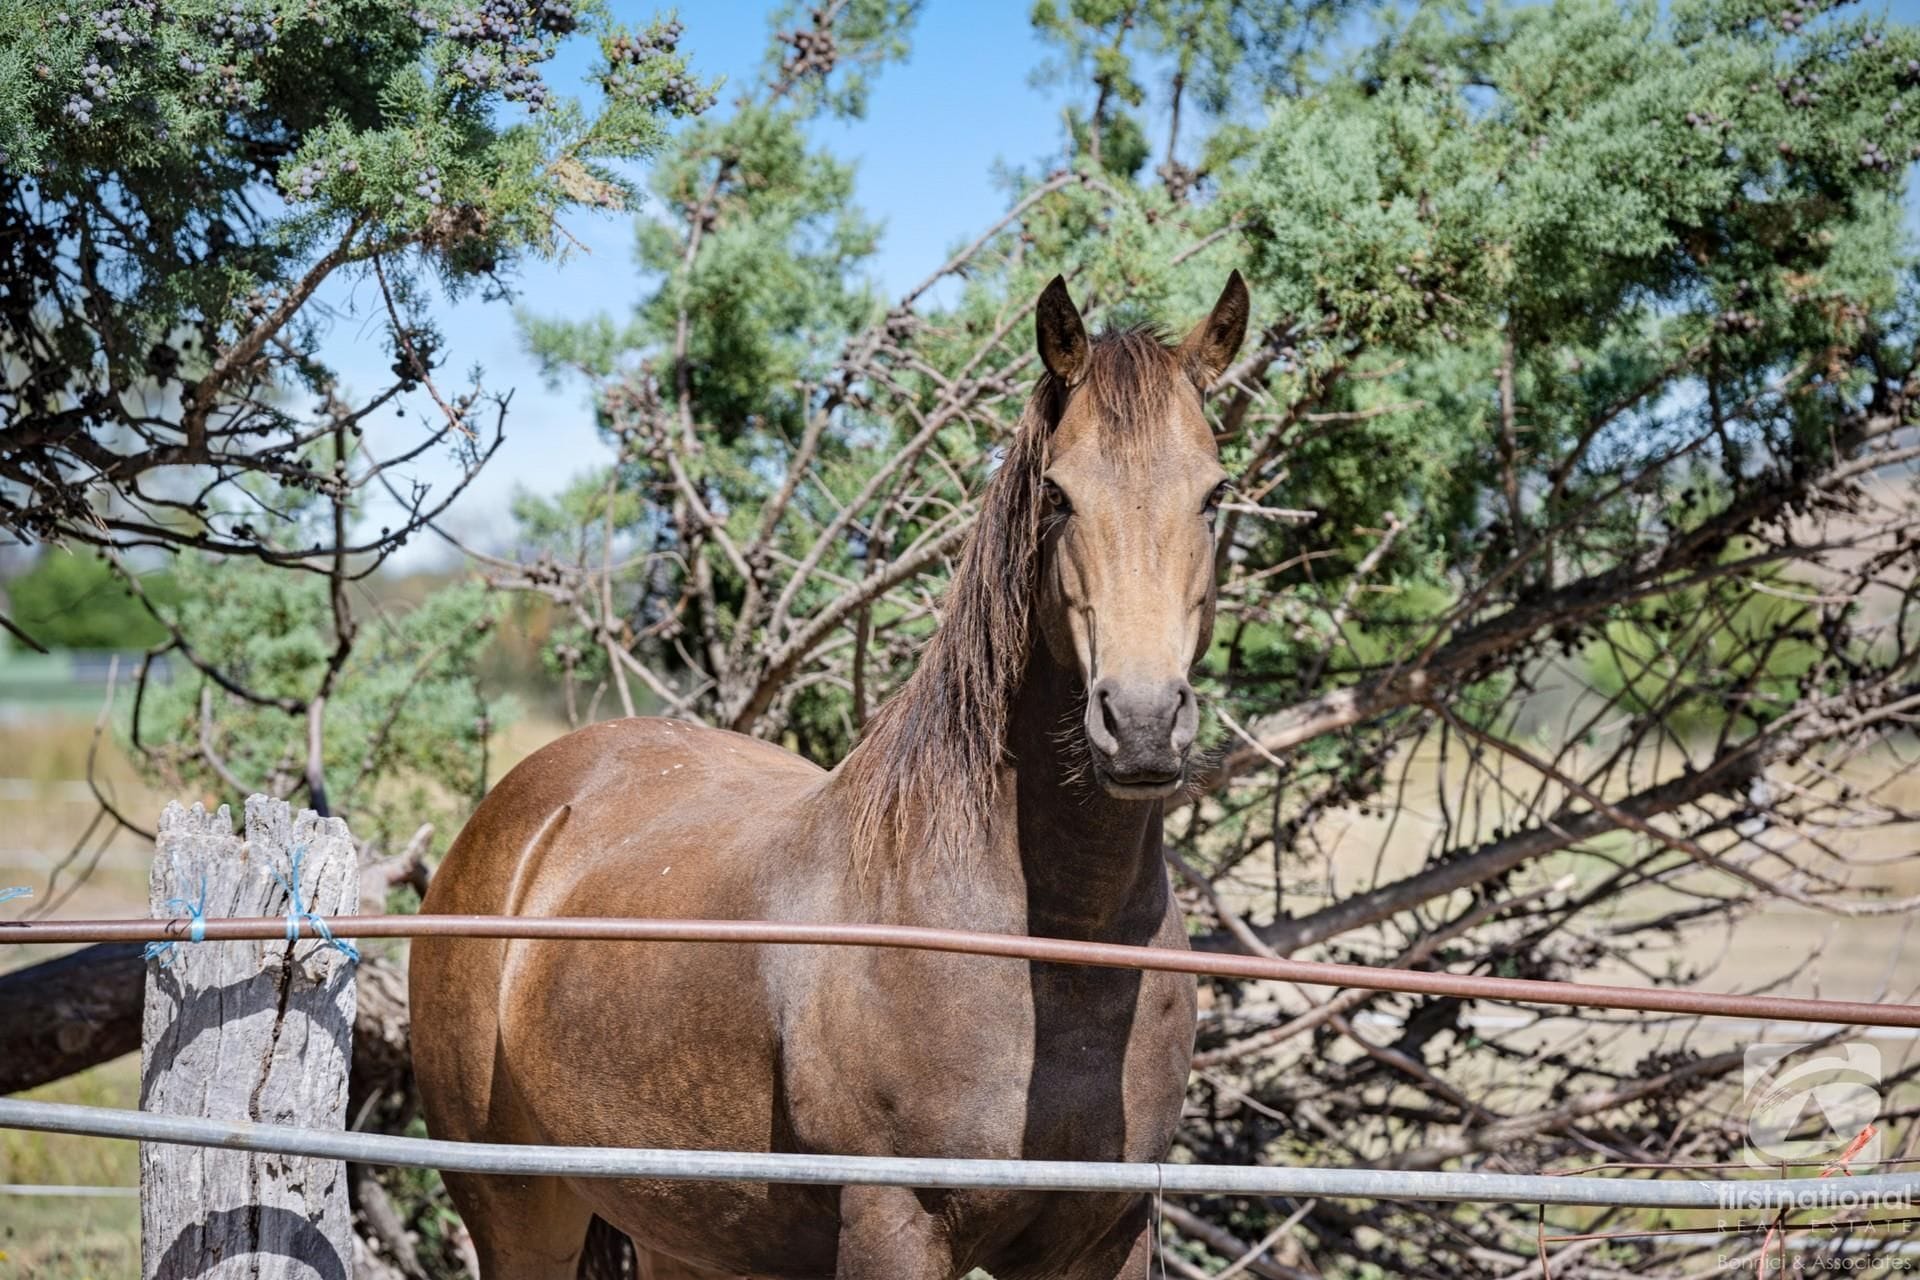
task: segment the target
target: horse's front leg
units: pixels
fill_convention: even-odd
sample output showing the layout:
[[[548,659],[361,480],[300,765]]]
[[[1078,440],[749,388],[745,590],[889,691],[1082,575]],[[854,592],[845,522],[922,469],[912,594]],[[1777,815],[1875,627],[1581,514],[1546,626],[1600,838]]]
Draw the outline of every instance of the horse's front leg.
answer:
[[[912,1189],[874,1186],[848,1186],[842,1190],[835,1280],[949,1280],[953,1269],[952,1251],[941,1224]]]
[[[1150,1280],[1155,1237],[1152,1226],[1148,1223],[1137,1230],[1119,1269],[1110,1273],[1111,1280]]]
[[[1151,1280],[1155,1234],[1150,1198],[1142,1197],[1138,1204],[1126,1214],[1069,1274],[1068,1280]]]

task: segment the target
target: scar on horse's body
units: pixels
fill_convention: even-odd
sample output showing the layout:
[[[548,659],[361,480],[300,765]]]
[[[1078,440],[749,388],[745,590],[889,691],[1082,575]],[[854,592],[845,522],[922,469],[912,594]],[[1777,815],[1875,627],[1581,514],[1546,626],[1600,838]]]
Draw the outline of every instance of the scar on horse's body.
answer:
[[[674,721],[635,718],[590,726],[530,756],[488,795],[433,879],[425,911],[889,922],[1167,946],[1186,941],[1161,856],[1161,801],[1181,787],[1198,714],[1186,671],[1210,641],[1214,594],[1212,519],[1223,477],[1200,397],[1243,340],[1248,296],[1236,272],[1209,317],[1174,347],[1139,329],[1089,339],[1062,280],[1048,286],[1035,315],[1043,375],[995,477],[918,670],[831,774],[767,742]],[[432,1134],[462,1140],[887,1155],[1149,1161],[1164,1157],[1178,1123],[1196,1021],[1192,978],[900,950],[430,938],[415,941],[411,970],[414,1060]],[[1144,1196],[448,1175],[449,1190],[474,1238],[485,1280],[572,1275],[594,1214],[631,1236],[653,1280],[727,1277],[948,1280],[980,1265],[1000,1279],[1145,1280],[1153,1244]]]

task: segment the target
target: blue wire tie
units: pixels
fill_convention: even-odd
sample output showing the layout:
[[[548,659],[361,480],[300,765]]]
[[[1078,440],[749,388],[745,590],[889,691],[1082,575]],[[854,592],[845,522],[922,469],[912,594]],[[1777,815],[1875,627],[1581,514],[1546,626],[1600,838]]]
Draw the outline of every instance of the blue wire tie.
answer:
[[[0,889],[0,903],[32,896],[33,890],[27,886],[13,886]]]
[[[202,871],[198,895],[193,899],[174,897],[166,901],[165,907],[177,915],[184,915],[189,918],[188,942],[199,943],[205,941],[205,921],[206,875]],[[170,967],[177,957],[178,940],[148,942],[143,949],[143,958],[148,961],[157,961],[163,968]]]
[[[300,939],[300,925],[303,920],[310,923],[318,937],[326,944],[345,956],[350,963],[358,963],[361,954],[352,943],[336,938],[320,914],[306,907],[299,887],[302,864],[308,848],[304,844],[294,845],[290,855],[289,875],[283,876],[276,871],[273,876],[290,898],[287,916],[287,938],[290,943]]]

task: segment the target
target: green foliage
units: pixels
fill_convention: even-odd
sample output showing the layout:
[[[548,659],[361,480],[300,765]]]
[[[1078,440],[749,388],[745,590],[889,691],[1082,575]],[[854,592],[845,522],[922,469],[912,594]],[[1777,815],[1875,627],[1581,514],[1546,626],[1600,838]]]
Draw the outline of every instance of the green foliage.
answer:
[[[250,550],[261,541],[252,527],[206,528],[207,501],[170,502],[167,486],[140,483],[146,473],[195,466],[274,477],[286,491],[312,488],[315,480],[287,460],[316,434],[299,416],[312,403],[358,427],[360,417],[315,351],[319,328],[309,300],[336,276],[361,276],[392,313],[395,378],[409,391],[439,362],[439,335],[402,317],[433,278],[455,294],[567,245],[559,220],[573,208],[623,208],[633,191],[618,166],[656,150],[667,120],[697,115],[714,94],[688,74],[673,20],[632,31],[612,21],[602,0],[153,0],[0,0],[0,404],[32,454],[0,476],[0,525],[24,539]],[[553,92],[541,72],[566,41],[598,43],[593,104]],[[137,513],[113,506],[106,491],[136,498]]]
[[[382,240],[421,243],[455,274],[486,268],[526,248],[545,253],[557,246],[556,214],[573,203],[620,204],[627,188],[604,162],[649,153],[661,138],[660,115],[693,114],[710,100],[711,89],[692,84],[665,22],[636,33],[614,25],[598,0],[427,0],[405,6],[367,0],[205,0],[43,3],[8,0],[0,15],[0,170],[48,201],[90,203],[108,193],[147,228],[149,245],[123,244],[126,293],[159,309],[187,305],[215,314],[241,277],[251,286],[269,282],[326,230],[356,220],[380,226]],[[551,91],[539,72],[565,39],[598,39],[603,100],[593,112]],[[259,208],[261,178],[276,184],[287,205],[277,213]]]
[[[905,553],[958,533],[1034,378],[1029,302],[1060,272],[1096,327],[1197,320],[1234,267],[1252,284],[1255,324],[1233,380],[1214,395],[1222,457],[1242,492],[1220,521],[1221,617],[1200,683],[1239,722],[1333,705],[1344,688],[1378,690],[1516,615],[1527,624],[1397,703],[1293,740],[1259,801],[1215,797],[1179,822],[1194,853],[1271,851],[1277,870],[1330,808],[1371,806],[1442,696],[1455,734],[1526,733],[1540,684],[1577,685],[1574,739],[1609,737],[1597,792],[1641,786],[1635,751],[1758,734],[1818,695],[1895,679],[1871,665],[1912,623],[1793,576],[1799,528],[1849,513],[1847,485],[1792,499],[1890,403],[1883,436],[1909,427],[1920,304],[1904,214],[1906,167],[1920,155],[1920,31],[1867,12],[1772,0],[1363,5],[1347,0],[1037,0],[1031,19],[1069,93],[1062,172],[1005,174],[1018,214],[897,303],[868,280],[881,229],[856,206],[854,169],[821,145],[820,119],[862,115],[874,74],[903,55],[917,4],[871,0],[778,12],[763,76],[723,112],[678,51],[676,21],[625,31],[594,1],[177,0],[0,2],[0,256],[11,273],[7,378],[41,424],[103,427],[139,386],[192,396],[333,249],[346,270],[382,261],[403,310],[436,278],[456,289],[556,248],[565,209],[636,203],[618,161],[656,155],[635,234],[636,305],[623,316],[522,318],[549,376],[585,375],[618,462],[514,510],[550,671],[596,715],[631,668],[638,694],[834,761],[917,659],[956,543],[861,597]],[[428,818],[450,833],[483,783],[489,710],[474,673],[495,606],[472,584],[355,622],[348,563],[310,550],[358,507],[324,479],[351,451],[333,383],[296,320],[269,376],[230,388],[240,412],[290,428],[286,391],[320,392],[329,427],[273,446],[290,482],[249,494],[285,521],[265,542],[278,567],[190,556],[148,597],[186,634],[172,684],[148,686],[126,729],[156,778],[213,791],[307,788],[307,717],[325,707],[319,779],[359,835],[392,847]],[[1538,939],[1436,957],[1532,977],[1599,963],[1615,933],[1561,927],[1544,898],[1507,921]],[[572,38],[599,41],[598,103],[551,96],[537,69]],[[1422,855],[1437,865],[1507,833],[1475,800]],[[93,591],[72,558],[13,601],[24,622]],[[113,270],[79,286],[70,265],[99,243]],[[1509,810],[1551,823],[1550,786]],[[397,338],[437,354],[438,336],[395,320]],[[253,510],[229,500],[193,512],[210,524]],[[1587,845],[1621,867],[1638,844]],[[1898,547],[1873,572],[1912,574]],[[417,1223],[439,1253],[446,1221]]]
[[[690,353],[698,394],[715,402],[711,417],[721,431],[738,431],[740,424],[786,425],[795,411],[792,382],[820,372],[827,341],[873,314],[874,302],[854,273],[873,250],[879,230],[852,207],[853,170],[807,144],[805,124],[822,110],[857,116],[864,108],[859,67],[903,55],[907,4],[850,4],[835,26],[837,64],[853,68],[834,77],[802,76],[770,105],[747,101],[725,118],[701,120],[680,133],[658,161],[649,180],[661,212],[639,223],[635,261],[648,278],[660,281],[623,328],[607,318],[526,321],[533,349],[550,366],[606,375],[623,349],[661,350],[673,341],[682,306],[696,317]],[[687,271],[674,227],[702,225],[701,252]],[[777,83],[794,74],[777,39],[770,60]]]
[[[1869,17],[1831,20],[1790,40],[1744,5],[1638,6],[1570,2],[1475,11],[1419,6],[1316,91],[1279,101],[1242,160],[1220,180],[1220,202],[1245,222],[1256,295],[1297,338],[1283,347],[1278,394],[1342,425],[1304,432],[1270,501],[1323,513],[1304,539],[1277,529],[1250,565],[1302,550],[1339,552],[1316,577],[1323,584],[1372,540],[1352,537],[1389,509],[1411,519],[1386,566],[1388,582],[1473,581],[1511,555],[1532,531],[1575,519],[1590,522],[1589,556],[1623,555],[1643,537],[1636,495],[1616,478],[1652,464],[1707,412],[1760,399],[1784,371],[1858,344],[1893,308],[1909,251],[1898,222],[1904,159],[1920,147],[1920,125],[1901,100],[1919,82],[1920,36]],[[1724,437],[1710,472],[1733,480],[1722,501],[1780,467],[1819,461],[1840,400],[1801,404]],[[1499,498],[1506,459],[1553,459],[1573,453],[1578,463],[1544,481],[1521,471],[1523,528]],[[1871,382],[1864,361],[1831,368],[1828,390],[1858,396]],[[1507,359],[1522,415],[1506,441],[1496,389]],[[1562,566],[1540,557],[1524,568],[1523,583],[1547,582]],[[1665,381],[1674,392],[1658,405],[1617,409]],[[1686,379],[1705,368],[1713,386]]]
[[[1035,70],[1035,84],[1086,81],[1094,95],[1089,108],[1070,107],[1068,125],[1075,153],[1097,158],[1100,168],[1121,178],[1139,175],[1150,155],[1143,118],[1158,80],[1168,83],[1175,109],[1202,115],[1224,147],[1206,143],[1201,166],[1176,180],[1187,181],[1213,173],[1234,152],[1225,124],[1303,90],[1313,48],[1333,39],[1342,21],[1362,6],[1353,0],[1304,0],[1300,3],[1236,3],[1232,0],[1035,0],[1030,16],[1035,32],[1058,52],[1057,59]]]
[[[126,695],[127,729],[136,762],[158,783],[239,800],[249,791],[283,792],[303,778],[307,707],[335,652],[326,576],[184,556],[176,566],[177,598],[161,612],[192,636],[195,657],[247,692],[238,697],[187,663],[177,663],[173,680],[149,685],[142,698]],[[482,587],[471,583],[440,589],[416,605],[369,618],[335,679],[325,707],[324,774],[331,808],[349,819],[356,837],[396,851],[422,822],[435,822],[444,844],[484,789],[487,739],[496,717],[474,675],[494,618],[494,606]],[[225,778],[207,757],[208,750],[220,759]]]
[[[635,256],[644,288],[629,318],[524,318],[530,345],[552,373],[574,371],[607,381],[599,403],[603,426],[633,446],[613,473],[590,475],[556,500],[522,499],[516,510],[529,543],[569,556],[601,554],[665,553],[674,536],[662,456],[631,439],[638,417],[657,422],[675,378],[684,373],[716,507],[738,531],[746,530],[803,428],[803,420],[846,335],[880,318],[882,307],[862,274],[880,230],[853,205],[853,170],[809,141],[808,124],[823,114],[856,117],[864,110],[866,82],[876,67],[905,54],[907,30],[917,6],[884,0],[859,0],[837,9],[828,28],[780,30],[788,14],[776,15],[766,81],[723,116],[703,118],[677,133],[649,176],[655,209],[638,224]],[[851,412],[847,429],[821,441],[818,488],[800,498],[811,507],[846,493],[873,459],[866,451],[892,427]],[[592,684],[605,677],[604,656],[580,626],[561,624],[548,663]],[[630,581],[658,572],[656,561],[636,558]],[[631,624],[636,629],[664,621],[644,608]],[[797,535],[780,546],[786,555],[805,552]],[[735,602],[742,584],[730,579],[720,589]]]
[[[145,649],[166,640],[166,632],[105,561],[93,555],[56,549],[44,554],[31,570],[5,583],[12,618],[30,637],[48,648],[119,650]],[[171,601],[177,598],[169,574],[162,572],[145,575],[141,591],[156,601]]]
[[[801,116],[826,115],[851,121],[865,117],[872,73],[888,63],[903,60],[909,52],[908,33],[925,0],[853,0],[825,7],[800,0],[787,0],[773,9],[767,21],[775,34],[763,63],[767,82]]]
[[[365,416],[420,386],[444,357],[440,336],[415,317],[433,281],[456,294],[566,245],[560,219],[578,207],[621,208],[636,193],[621,167],[658,149],[668,121],[693,118],[712,104],[715,88],[690,76],[672,15],[629,28],[600,0],[0,0],[0,411],[10,430],[0,482],[0,526],[29,541],[196,548],[148,600],[179,629],[171,685],[149,684],[134,735],[142,767],[181,786],[285,792],[318,783],[363,839],[404,838],[430,816],[449,834],[483,786],[487,710],[471,673],[492,614],[476,588],[460,588],[375,621],[356,618],[357,582],[419,527],[361,529],[362,488],[378,481],[354,444]],[[338,275],[388,310],[395,382],[356,404],[316,354],[320,326],[309,301]],[[442,431],[461,460],[477,465],[479,388],[452,391]],[[596,49],[588,102],[556,92],[544,70],[565,45]],[[108,592],[127,625],[63,622],[120,645],[168,639],[152,620]],[[13,589],[13,608],[33,611],[101,583],[27,580]],[[324,705],[324,745],[316,779],[306,780],[307,707]],[[81,561],[57,552],[47,575]]]
[[[655,168],[653,186],[672,217],[692,218],[712,185],[715,222],[692,269],[677,278],[678,250],[657,222],[642,231],[637,258],[642,270],[669,278],[670,284],[641,305],[628,341],[660,345],[670,342],[680,306],[697,316],[691,351],[698,397],[712,405],[711,420],[723,430],[745,423],[791,423],[795,410],[792,383],[823,372],[821,339],[844,332],[872,314],[873,302],[854,274],[873,250],[878,230],[852,207],[852,169],[808,148],[797,113],[748,108],[725,121],[697,124]],[[713,156],[726,156],[728,170],[753,177],[736,185],[711,174]]]
[[[141,767],[177,786],[280,792],[319,785],[363,840],[400,841],[429,818],[449,834],[483,786],[488,710],[472,674],[492,612],[477,587],[453,589],[373,622],[354,618],[347,577],[373,568],[361,558],[297,562],[355,528],[365,470],[349,448],[361,415],[315,358],[306,300],[331,273],[381,262],[377,291],[405,309],[432,275],[455,290],[562,246],[559,218],[577,206],[621,207],[633,192],[616,166],[658,148],[665,120],[697,116],[714,94],[688,74],[673,19],[626,29],[596,0],[196,0],[0,2],[0,269],[5,271],[4,402],[22,444],[69,450],[17,460],[0,479],[0,518],[25,536],[188,544],[260,557],[188,556],[148,599],[180,632],[172,684],[149,683],[130,729]],[[126,645],[168,638],[83,560],[58,552],[11,591],[13,607],[29,615],[64,608],[55,638]],[[552,91],[541,71],[567,40],[596,43],[596,101],[586,105]],[[437,335],[394,314],[397,382],[408,391],[436,360]],[[173,463],[215,468],[233,484],[180,502],[166,483],[140,483],[145,468]],[[134,509],[42,481],[112,471],[121,475],[116,503],[138,488]],[[313,779],[306,766],[308,708],[323,705],[324,747]],[[67,608],[85,599],[113,602],[106,617]],[[320,429],[297,416],[315,398]]]

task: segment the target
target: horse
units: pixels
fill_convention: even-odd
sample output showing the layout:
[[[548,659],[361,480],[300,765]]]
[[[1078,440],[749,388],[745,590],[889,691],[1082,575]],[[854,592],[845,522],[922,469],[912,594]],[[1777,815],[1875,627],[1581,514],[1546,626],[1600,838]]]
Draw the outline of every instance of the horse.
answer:
[[[1184,788],[1200,714],[1188,673],[1211,642],[1215,597],[1213,522],[1227,485],[1202,400],[1244,341],[1249,295],[1235,271],[1209,315],[1176,345],[1146,327],[1090,335],[1061,277],[1052,280],[1034,307],[1040,374],[957,559],[939,624],[910,676],[831,773],[767,741],[665,718],[597,722],[536,751],[495,785],[451,847],[423,902],[424,912],[885,922],[1177,948],[1187,939],[1163,858],[1163,801]],[[1146,1161],[1165,1158],[1180,1117],[1196,1026],[1196,985],[1188,976],[891,949],[428,937],[413,942],[410,967],[413,1056],[426,1119],[434,1137],[470,1141],[868,1155]],[[652,1280],[952,1280],[979,1266],[1001,1280],[1146,1280],[1155,1244],[1145,1195],[448,1175],[444,1183],[470,1232],[484,1280],[573,1275],[595,1215],[629,1237]]]

